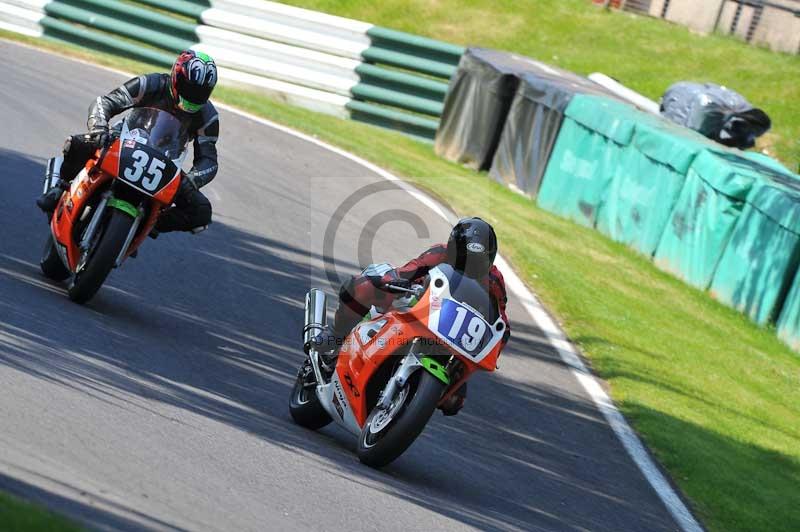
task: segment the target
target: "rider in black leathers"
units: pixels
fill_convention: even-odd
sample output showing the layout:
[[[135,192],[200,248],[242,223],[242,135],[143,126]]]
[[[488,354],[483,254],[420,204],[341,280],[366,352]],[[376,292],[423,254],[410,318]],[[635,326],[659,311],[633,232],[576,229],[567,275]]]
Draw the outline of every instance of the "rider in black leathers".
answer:
[[[218,168],[216,143],[219,135],[218,112],[208,99],[217,81],[217,70],[213,59],[203,53],[187,50],[180,54],[170,74],[153,73],[133,78],[104,96],[98,97],[89,108],[88,135],[75,135],[67,138],[63,151],[63,163],[60,170],[61,182],[37,200],[37,205],[46,212],[52,212],[62,193],[85,165],[96,149],[110,141],[109,119],[133,107],[149,107],[167,111],[181,121],[194,141],[194,165],[182,181],[173,206],[162,213],[156,225],[156,232],[187,231],[208,225],[211,221],[212,210],[210,201],[199,189],[210,182],[216,175]]]

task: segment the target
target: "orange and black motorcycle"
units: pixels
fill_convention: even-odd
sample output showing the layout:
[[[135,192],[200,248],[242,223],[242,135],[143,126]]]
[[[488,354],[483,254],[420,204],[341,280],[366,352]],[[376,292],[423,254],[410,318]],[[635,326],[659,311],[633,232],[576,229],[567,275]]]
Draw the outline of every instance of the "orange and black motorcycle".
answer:
[[[109,146],[98,149],[61,197],[50,219],[50,231],[40,263],[43,274],[54,280],[69,280],[68,295],[71,300],[82,303],[92,298],[112,270],[133,254],[152,230],[162,210],[170,206],[182,180],[181,166],[186,156],[186,146],[190,138],[181,123],[169,113],[154,108],[140,108],[132,111],[122,122],[119,135]],[[59,180],[52,166],[45,181],[45,192]]]

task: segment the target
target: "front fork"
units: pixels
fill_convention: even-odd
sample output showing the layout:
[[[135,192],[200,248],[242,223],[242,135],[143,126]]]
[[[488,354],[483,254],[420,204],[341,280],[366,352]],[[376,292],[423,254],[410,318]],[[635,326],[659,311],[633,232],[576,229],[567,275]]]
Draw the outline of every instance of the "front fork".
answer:
[[[89,255],[102,219],[107,207],[111,207],[121,211],[135,219],[127,235],[124,243],[115,261],[115,267],[119,267],[125,259],[128,249],[137,232],[140,225],[144,217],[144,210],[140,207],[135,207],[129,202],[113,197],[111,189],[102,193],[100,201],[95,208],[86,230],[83,233],[79,246],[81,253],[81,259],[78,266],[77,271],[80,271],[85,265]]]
[[[101,194],[101,198],[94,210],[92,216],[86,229],[83,233],[82,237],[79,243],[79,248],[84,256],[88,253],[105,211],[106,206],[111,196],[111,190],[107,190]]]
[[[136,216],[127,236],[123,246],[115,262],[115,267],[121,266],[125,259],[129,248],[138,231],[140,225],[144,217],[144,211],[141,206],[136,209]]]
[[[446,368],[440,364],[434,359],[419,352],[422,344],[419,338],[415,338],[408,352],[404,357],[399,366],[387,383],[376,406],[377,408],[386,409],[390,407],[396,393],[405,386],[408,380],[413,373],[423,367],[427,371],[446,384],[449,384],[449,379]]]

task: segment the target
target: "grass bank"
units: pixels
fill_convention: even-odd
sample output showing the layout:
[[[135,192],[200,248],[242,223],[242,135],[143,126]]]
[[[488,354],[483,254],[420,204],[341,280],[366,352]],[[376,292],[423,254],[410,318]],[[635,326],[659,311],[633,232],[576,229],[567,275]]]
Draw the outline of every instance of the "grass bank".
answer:
[[[392,171],[449,203],[458,213],[479,215],[495,224],[502,251],[529,286],[533,288],[589,359],[595,371],[608,382],[613,398],[693,504],[698,514],[711,530],[742,531],[797,531],[800,486],[800,358],[777,340],[772,330],[754,326],[749,320],[654,267],[648,260],[592,231],[552,215],[485,177],[435,157],[431,147],[388,131],[295,108],[244,91],[221,88],[215,94],[217,99],[324,139]],[[148,66],[40,41],[38,45],[130,71],[147,71]]]
[[[747,45],[731,37],[716,35],[706,37],[691,33],[687,28],[660,20],[628,13],[608,12],[591,4],[590,0],[435,0],[281,0],[286,3],[370,22],[467,46],[476,45],[516,52],[583,74],[600,71],[657,101],[669,85],[680,80],[712,81],[730,87],[746,96],[753,104],[766,110],[773,120],[773,130],[760,139],[759,148],[780,159],[794,171],[800,161],[800,89],[800,56],[777,53]]]
[[[36,506],[26,503],[4,494],[0,493],[0,527],[4,530],[20,532],[77,532],[81,529],[63,518],[46,511]]]

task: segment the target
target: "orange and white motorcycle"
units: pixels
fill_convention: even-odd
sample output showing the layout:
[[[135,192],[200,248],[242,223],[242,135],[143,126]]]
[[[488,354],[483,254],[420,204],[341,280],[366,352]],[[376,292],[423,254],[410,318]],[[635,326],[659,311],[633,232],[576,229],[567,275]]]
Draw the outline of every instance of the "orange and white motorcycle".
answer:
[[[315,288],[306,295],[305,310],[304,345],[308,355],[299,372],[291,394],[290,413],[297,424],[315,430],[335,421],[358,437],[358,457],[364,463],[373,467],[382,467],[399,457],[415,440],[425,427],[437,407],[451,395],[478,370],[494,371],[502,346],[505,325],[489,295],[478,282],[455,271],[450,265],[443,264],[431,269],[424,286],[415,286],[409,289],[387,283],[386,289],[405,296],[396,299],[390,310],[381,313],[374,309],[345,339],[332,373],[326,370],[313,340],[327,325],[326,294]]]
[[[134,254],[153,228],[162,210],[170,206],[183,178],[181,166],[186,156],[186,148],[189,138],[184,126],[169,113],[154,108],[139,108],[133,110],[122,123],[119,136],[111,145],[97,150],[61,197],[50,220],[50,229],[40,264],[43,274],[54,280],[69,280],[68,295],[73,301],[83,303],[93,297],[113,268],[119,267],[126,258]],[[44,185],[44,193],[58,181],[59,159],[50,159]]]

